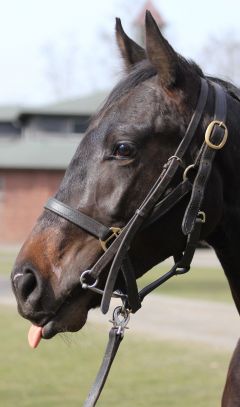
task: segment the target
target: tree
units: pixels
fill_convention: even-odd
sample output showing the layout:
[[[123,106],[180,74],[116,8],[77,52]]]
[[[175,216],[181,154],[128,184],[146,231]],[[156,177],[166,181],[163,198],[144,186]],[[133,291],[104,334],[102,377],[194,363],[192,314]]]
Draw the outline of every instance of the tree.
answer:
[[[225,33],[224,35],[216,37],[211,37],[206,45],[204,46],[199,58],[201,66],[206,74],[220,77],[237,85],[240,85],[240,40],[235,33]]]

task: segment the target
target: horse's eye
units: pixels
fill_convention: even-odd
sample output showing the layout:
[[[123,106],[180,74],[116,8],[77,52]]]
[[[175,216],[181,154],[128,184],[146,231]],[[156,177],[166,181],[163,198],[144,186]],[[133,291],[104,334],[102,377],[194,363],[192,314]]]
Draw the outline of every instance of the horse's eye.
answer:
[[[128,158],[132,156],[133,156],[134,150],[134,148],[132,144],[122,142],[117,145],[114,151],[114,155],[115,157],[124,158]]]

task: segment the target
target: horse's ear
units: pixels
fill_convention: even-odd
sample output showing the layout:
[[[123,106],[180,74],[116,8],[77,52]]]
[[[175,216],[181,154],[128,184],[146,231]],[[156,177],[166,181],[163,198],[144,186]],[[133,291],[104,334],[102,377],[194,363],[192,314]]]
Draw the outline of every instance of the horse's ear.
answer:
[[[174,84],[176,80],[178,61],[179,58],[177,54],[173,49],[165,38],[164,38],[159,29],[156,22],[149,11],[146,11],[146,44],[147,54],[148,58],[151,63],[157,70],[161,84],[166,87],[170,87]]]
[[[127,69],[129,69],[135,64],[145,59],[146,59],[146,54],[144,49],[128,37],[126,33],[124,31],[121,22],[120,18],[116,18],[116,37],[119,48],[125,62]]]

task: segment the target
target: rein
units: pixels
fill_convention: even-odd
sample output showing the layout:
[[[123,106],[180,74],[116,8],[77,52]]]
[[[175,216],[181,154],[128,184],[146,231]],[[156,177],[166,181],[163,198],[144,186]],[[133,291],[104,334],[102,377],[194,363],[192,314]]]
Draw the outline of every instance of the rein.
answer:
[[[228,132],[225,124],[227,111],[226,94],[223,88],[216,83],[210,82],[215,95],[214,118],[207,127],[204,141],[194,161],[185,168],[184,163],[185,156],[188,151],[203,117],[205,107],[208,99],[209,87],[207,80],[201,78],[201,84],[200,93],[196,107],[185,134],[174,155],[170,157],[164,166],[162,172],[138,209],[122,230],[116,227],[108,227],[79,211],[53,198],[47,201],[45,208],[77,226],[99,239],[104,252],[92,268],[83,272],[80,277],[80,282],[83,288],[92,290],[102,295],[101,309],[104,314],[108,313],[111,297],[117,297],[122,299],[122,306],[116,308],[113,313],[113,326],[110,331],[108,343],[103,361],[93,386],[83,407],[90,407],[96,404],[106,380],[112,363],[122,339],[129,320],[130,313],[134,313],[141,308],[141,304],[146,295],[175,275],[183,274],[189,271],[193,256],[200,238],[202,226],[206,220],[206,216],[201,208],[208,179],[211,172],[213,161],[217,150],[222,149],[227,140]],[[174,256],[174,265],[168,272],[138,292],[137,284],[134,269],[128,252],[132,242],[137,233],[155,223],[180,201],[191,192],[191,196],[182,221],[182,231],[187,237],[184,253],[180,253]],[[165,196],[164,195],[180,167],[183,172],[183,180]],[[113,290],[120,270],[123,275],[126,288],[126,293]],[[104,290],[97,287],[102,271],[111,264]],[[193,168],[197,171],[193,184],[188,180],[188,172]]]

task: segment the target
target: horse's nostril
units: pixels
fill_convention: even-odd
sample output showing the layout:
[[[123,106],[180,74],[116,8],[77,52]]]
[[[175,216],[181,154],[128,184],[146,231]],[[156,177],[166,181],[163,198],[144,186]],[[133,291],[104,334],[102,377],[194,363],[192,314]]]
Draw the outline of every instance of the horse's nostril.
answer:
[[[15,275],[14,283],[16,290],[16,292],[22,301],[25,302],[29,299],[30,295],[31,296],[33,301],[35,296],[37,296],[38,281],[35,272],[29,267],[24,269],[22,273],[19,273]]]
[[[35,276],[30,270],[26,270],[26,271],[22,279],[22,291],[22,296],[23,300],[27,300],[27,299],[32,292],[34,291],[37,286],[37,280]]]
[[[42,305],[42,299],[45,298],[43,294],[44,288],[46,288],[46,284],[41,274],[35,267],[28,263],[29,264],[20,264],[16,266],[12,273],[11,277],[13,290],[16,297],[19,312],[26,318],[29,319],[36,324],[38,324],[46,317],[45,312]]]

